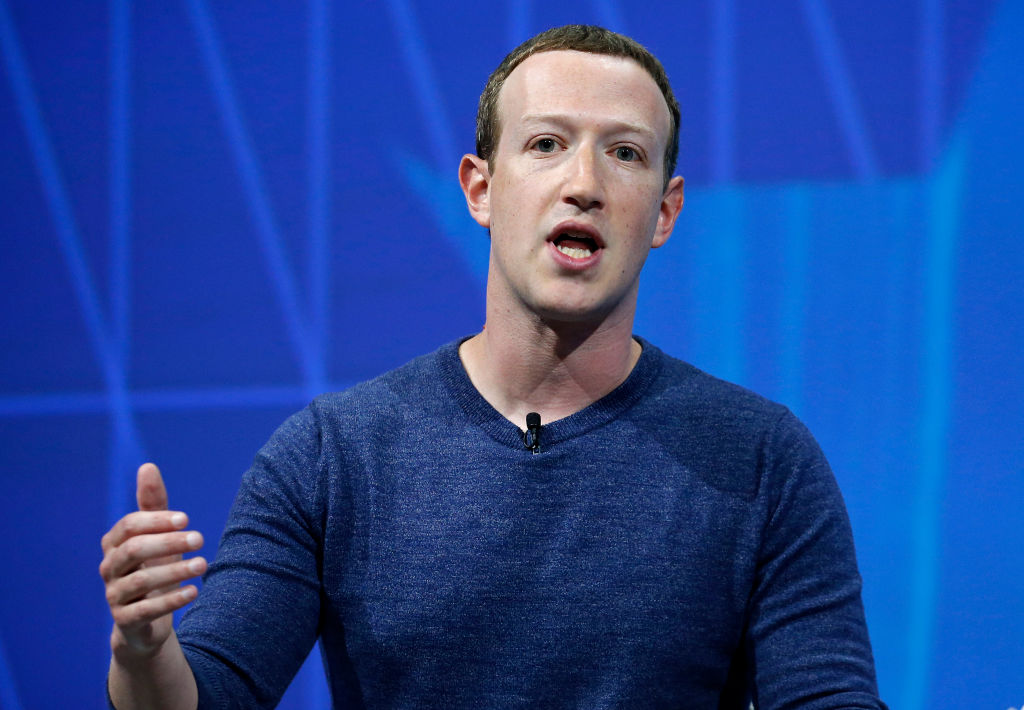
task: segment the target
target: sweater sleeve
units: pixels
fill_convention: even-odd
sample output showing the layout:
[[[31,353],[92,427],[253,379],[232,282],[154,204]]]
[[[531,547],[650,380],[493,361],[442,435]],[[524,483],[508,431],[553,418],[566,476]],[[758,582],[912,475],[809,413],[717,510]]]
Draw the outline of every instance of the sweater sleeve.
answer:
[[[764,463],[769,508],[750,611],[748,650],[754,678],[755,706],[761,710],[823,710],[827,708],[886,708],[878,698],[872,657],[861,599],[861,581],[857,568],[851,529],[843,500],[831,470],[816,442],[804,426],[787,410],[765,442]]]
[[[200,708],[274,708],[316,640],[320,609],[320,581],[322,526],[322,494],[320,470],[320,430],[313,408],[308,408],[288,419],[257,454],[253,464],[242,480],[215,558],[204,578],[201,592],[182,620],[177,634],[197,681]]]

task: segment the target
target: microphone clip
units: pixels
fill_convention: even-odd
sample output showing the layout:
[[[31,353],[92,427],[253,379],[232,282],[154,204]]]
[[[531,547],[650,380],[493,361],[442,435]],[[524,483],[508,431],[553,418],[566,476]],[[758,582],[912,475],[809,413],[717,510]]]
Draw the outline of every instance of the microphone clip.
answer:
[[[540,453],[540,448],[539,439],[541,427],[540,415],[536,412],[529,412],[526,417],[526,422],[527,428],[522,434],[523,442],[526,448],[534,454]]]

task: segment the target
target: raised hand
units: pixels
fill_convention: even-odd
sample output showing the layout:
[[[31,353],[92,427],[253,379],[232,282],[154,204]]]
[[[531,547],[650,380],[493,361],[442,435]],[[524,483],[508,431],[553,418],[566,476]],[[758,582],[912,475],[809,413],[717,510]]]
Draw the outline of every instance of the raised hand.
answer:
[[[98,569],[106,587],[106,595],[115,624],[111,638],[113,655],[144,657],[157,653],[173,633],[172,613],[194,599],[197,593],[195,585],[179,586],[182,582],[203,573],[208,565],[202,556],[184,560],[181,555],[201,548],[203,541],[200,532],[184,530],[189,521],[184,512],[168,510],[167,493],[158,467],[148,462],[140,467],[137,474],[137,500],[139,510],[122,517],[102,539],[103,559]]]

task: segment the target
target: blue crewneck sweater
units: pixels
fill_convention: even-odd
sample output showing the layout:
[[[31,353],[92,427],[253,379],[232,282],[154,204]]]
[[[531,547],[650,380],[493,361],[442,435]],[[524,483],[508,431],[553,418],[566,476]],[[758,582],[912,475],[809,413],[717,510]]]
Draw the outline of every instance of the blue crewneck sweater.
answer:
[[[542,426],[540,454],[528,452],[517,429],[478,394],[461,366],[456,342],[349,391],[321,396],[278,429],[247,472],[201,594],[182,620],[178,636],[200,687],[200,708],[273,707],[319,636],[335,708],[745,708],[749,696],[762,708],[879,708],[849,525],[832,473],[808,431],[783,407],[701,372],[642,341],[643,353],[626,383],[579,413]]]

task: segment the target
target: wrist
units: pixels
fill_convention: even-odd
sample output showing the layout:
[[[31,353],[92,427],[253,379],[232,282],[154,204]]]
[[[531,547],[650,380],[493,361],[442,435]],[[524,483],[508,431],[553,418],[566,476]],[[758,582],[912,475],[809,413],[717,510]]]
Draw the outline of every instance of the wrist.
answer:
[[[159,644],[138,648],[128,642],[116,627],[112,637],[112,655],[108,680],[108,691],[114,707],[120,710],[195,710],[198,702],[197,686],[191,669],[173,632]]]
[[[167,645],[167,639],[147,643],[138,639],[129,639],[116,624],[112,631],[110,640],[112,660],[114,663],[128,669],[139,668],[156,663]]]

